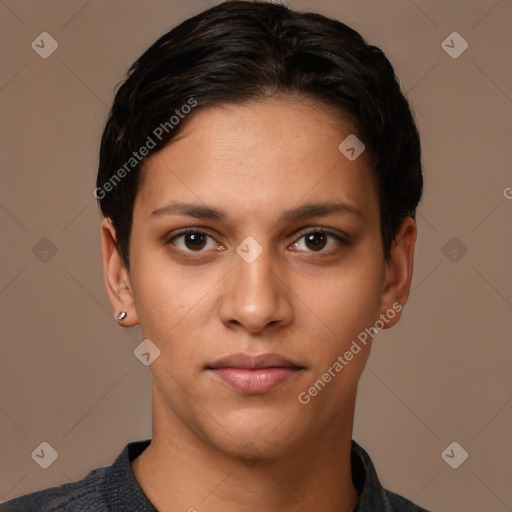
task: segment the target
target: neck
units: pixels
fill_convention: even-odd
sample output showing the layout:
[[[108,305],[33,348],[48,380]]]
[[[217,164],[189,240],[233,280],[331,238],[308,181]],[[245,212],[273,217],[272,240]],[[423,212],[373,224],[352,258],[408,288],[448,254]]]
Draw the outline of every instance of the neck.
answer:
[[[350,411],[345,411],[343,424],[335,423],[326,431],[312,433],[309,439],[301,439],[301,445],[278,457],[270,458],[243,459],[224,453],[207,441],[197,436],[172,414],[161,414],[162,404],[153,403],[153,434],[151,444],[132,464],[135,477],[148,498],[160,512],[179,510],[194,512],[232,512],[242,510],[249,512],[302,512],[306,510],[321,510],[327,512],[352,512],[358,501],[358,494],[352,482],[350,455],[354,404],[350,404]]]

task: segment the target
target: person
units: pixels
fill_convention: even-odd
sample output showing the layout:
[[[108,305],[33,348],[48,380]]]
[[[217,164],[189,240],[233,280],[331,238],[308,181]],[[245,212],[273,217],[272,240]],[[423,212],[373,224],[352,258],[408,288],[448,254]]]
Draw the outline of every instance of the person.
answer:
[[[344,23],[313,13],[301,13],[270,2],[226,1],[189,19],[160,38],[133,65],[116,95],[102,138],[95,196],[102,211],[102,257],[107,291],[118,322],[125,327],[139,326],[143,340],[139,355],[152,374],[152,439],[129,443],[111,466],[95,469],[80,480],[26,495],[1,505],[2,512],[23,511],[263,511],[381,512],[426,510],[381,486],[369,455],[352,438],[357,385],[377,333],[398,323],[410,291],[416,236],[415,211],[422,194],[421,146],[415,119],[387,57]]]

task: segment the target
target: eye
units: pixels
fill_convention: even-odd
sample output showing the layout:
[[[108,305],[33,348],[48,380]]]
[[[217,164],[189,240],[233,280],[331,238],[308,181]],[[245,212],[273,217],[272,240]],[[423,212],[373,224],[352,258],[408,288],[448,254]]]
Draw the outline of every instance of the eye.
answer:
[[[291,246],[297,251],[313,253],[325,253],[335,251],[337,247],[350,245],[350,241],[349,237],[320,228],[301,233],[298,241],[294,242]],[[168,240],[167,244],[173,245],[178,250],[189,254],[205,252],[216,249],[221,250],[225,248],[217,243],[211,235],[197,228],[188,228],[174,235]]]
[[[202,231],[194,229],[185,230],[172,237],[168,242],[184,252],[203,252],[203,249],[214,249],[218,247],[218,245],[210,235]]]
[[[301,238],[296,242],[291,245],[298,251],[313,252],[328,252],[336,249],[336,247],[340,245],[348,246],[349,242],[347,238],[345,238],[340,235],[321,229],[316,229],[318,230],[311,231],[301,234]]]

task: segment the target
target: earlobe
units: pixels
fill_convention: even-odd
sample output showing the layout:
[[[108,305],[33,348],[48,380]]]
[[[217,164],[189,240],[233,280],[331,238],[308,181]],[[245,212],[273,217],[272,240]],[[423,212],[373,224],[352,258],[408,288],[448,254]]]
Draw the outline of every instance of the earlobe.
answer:
[[[386,267],[385,272],[386,272],[381,299],[381,314],[385,315],[389,311],[394,311],[393,316],[386,324],[386,328],[392,327],[400,320],[401,312],[407,301],[410,291],[412,279],[414,260],[414,251],[417,233],[417,226],[415,222],[411,217],[406,217],[403,222],[400,229],[396,236],[391,248],[389,259],[385,263]]]
[[[107,293],[114,311],[115,318],[123,327],[132,327],[138,324],[138,320],[135,308],[132,288],[129,275],[123,260],[119,252],[116,241],[116,232],[111,219],[105,218],[101,224],[102,254],[103,269]]]

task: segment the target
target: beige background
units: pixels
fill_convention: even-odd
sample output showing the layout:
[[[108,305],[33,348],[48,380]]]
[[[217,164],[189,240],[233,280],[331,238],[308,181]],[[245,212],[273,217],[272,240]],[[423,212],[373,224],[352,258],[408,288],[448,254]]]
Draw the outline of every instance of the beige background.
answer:
[[[421,131],[424,155],[425,194],[418,216],[419,230],[413,291],[401,324],[381,334],[361,382],[354,436],[372,455],[383,484],[434,511],[497,512],[512,510],[512,383],[510,378],[512,343],[512,177],[511,168],[512,98],[511,43],[512,2],[508,0],[386,0],[294,0],[293,8],[318,11],[346,22],[384,50],[393,63],[415,111]],[[115,88],[134,58],[179,21],[208,7],[206,0],[44,0],[3,0],[0,4],[2,67],[0,71],[1,159],[0,220],[1,231],[0,306],[3,334],[0,364],[0,500],[83,477],[92,468],[111,463],[127,442],[150,437],[150,372],[132,355],[140,336],[116,326],[104,289],[100,264],[99,215],[93,195],[99,140]],[[58,459],[45,471],[35,463],[30,454],[45,440],[58,451]],[[42,31],[48,31],[60,46],[48,59],[42,59],[30,46]],[[450,58],[440,44],[455,30],[470,44],[458,59]],[[440,454],[454,440],[470,454],[458,469],[450,468]],[[48,238],[58,251],[53,255],[48,242]]]

